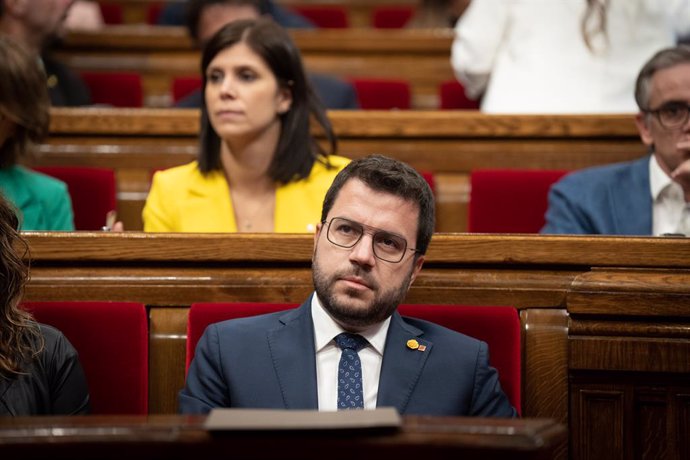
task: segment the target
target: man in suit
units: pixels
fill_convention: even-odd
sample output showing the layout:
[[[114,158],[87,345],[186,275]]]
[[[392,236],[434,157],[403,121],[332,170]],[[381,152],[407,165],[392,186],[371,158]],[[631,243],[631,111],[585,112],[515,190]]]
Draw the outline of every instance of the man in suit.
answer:
[[[81,106],[90,104],[90,93],[87,86],[79,76],[59,61],[53,58],[47,51],[50,43],[58,38],[62,32],[62,28],[68,12],[74,0],[0,0],[0,34],[7,36],[24,47],[31,53],[35,54],[42,64],[46,74],[51,106]]]
[[[549,194],[549,204],[542,233],[577,234],[638,235],[690,234],[690,47],[679,46],[659,51],[644,65],[637,78],[635,96],[639,111],[636,117],[636,123],[642,142],[650,149],[650,155],[632,162],[596,167],[569,174],[553,186]]]
[[[178,397],[182,413],[205,413],[216,407],[273,408],[333,410],[347,408],[395,407],[401,414],[492,416],[510,417],[517,415],[500,386],[496,370],[489,366],[487,344],[429,322],[401,317],[396,310],[420,271],[434,227],[434,199],[428,184],[414,169],[401,162],[380,156],[371,156],[351,162],[337,175],[324,200],[321,219],[314,237],[313,274],[315,293],[298,308],[289,311],[222,322],[209,326],[198,344],[185,387]],[[361,349],[349,350],[342,340],[358,342]],[[347,376],[344,365],[347,358],[353,374]]]
[[[265,14],[271,14],[267,7],[263,6],[261,0],[190,0],[187,12],[187,27],[191,37],[199,48],[203,47],[213,35],[225,25],[236,20],[245,19],[256,19]],[[350,83],[331,76],[311,73],[309,79],[314,90],[324,104],[329,109],[358,109],[359,105],[355,89]],[[200,90],[196,90],[175,104],[180,108],[196,108],[200,107],[203,95]]]

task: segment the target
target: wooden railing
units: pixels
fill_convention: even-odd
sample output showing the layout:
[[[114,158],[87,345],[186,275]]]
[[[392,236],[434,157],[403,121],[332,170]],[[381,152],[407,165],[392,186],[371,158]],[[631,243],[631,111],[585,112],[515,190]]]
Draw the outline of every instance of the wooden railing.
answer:
[[[409,163],[419,170],[433,172],[436,184],[437,210],[437,231],[463,231],[467,230],[468,176],[472,170],[485,168],[576,169],[638,158],[646,152],[639,139],[632,115],[584,115],[560,116],[512,115],[487,115],[476,112],[436,111],[335,111],[329,113],[339,140],[339,154],[353,159],[375,153],[385,154]],[[78,165],[106,167],[116,169],[119,195],[118,210],[127,230],[142,230],[141,214],[153,171],[190,162],[196,157],[199,112],[195,110],[153,109],[53,109],[50,138],[41,146],[33,165]]]
[[[690,412],[690,246],[685,238],[661,238],[512,235],[437,234],[432,241],[424,267],[404,302],[481,305],[509,305],[519,309],[523,333],[523,416],[552,418],[569,425],[572,458],[630,458],[626,453],[649,451],[652,458],[681,458],[690,446],[686,435]],[[187,313],[190,303],[204,301],[302,302],[313,291],[310,267],[313,241],[310,235],[126,234],[27,234],[31,246],[32,276],[26,291],[26,300],[129,300],[147,303],[150,310],[150,412],[171,413],[176,411],[176,394],[183,385]]]

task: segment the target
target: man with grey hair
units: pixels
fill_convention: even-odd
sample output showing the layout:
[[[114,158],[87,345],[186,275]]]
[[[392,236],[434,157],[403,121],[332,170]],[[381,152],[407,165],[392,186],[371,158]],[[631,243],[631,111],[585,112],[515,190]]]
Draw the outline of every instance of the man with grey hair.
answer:
[[[561,234],[655,235],[676,234],[690,235],[690,46],[679,46],[660,50],[644,65],[637,78],[635,96],[639,111],[636,117],[636,123],[642,142],[649,148],[650,154],[635,161],[587,169],[567,175],[551,188],[545,226],[541,229],[542,233]]]

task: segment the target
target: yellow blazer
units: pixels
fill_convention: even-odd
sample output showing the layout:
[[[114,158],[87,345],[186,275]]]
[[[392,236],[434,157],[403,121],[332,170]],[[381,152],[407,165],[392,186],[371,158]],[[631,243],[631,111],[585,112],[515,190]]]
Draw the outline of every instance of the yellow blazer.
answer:
[[[213,171],[205,176],[201,174],[196,161],[188,164],[155,173],[152,184],[143,212],[144,230],[148,232],[236,232],[237,228],[228,184],[223,171]],[[342,157],[330,156],[330,162],[333,168],[328,170],[320,161],[315,163],[309,176],[305,179],[279,186],[276,191],[274,231],[282,233],[296,233],[313,232],[320,218],[323,199],[335,176],[350,160]]]

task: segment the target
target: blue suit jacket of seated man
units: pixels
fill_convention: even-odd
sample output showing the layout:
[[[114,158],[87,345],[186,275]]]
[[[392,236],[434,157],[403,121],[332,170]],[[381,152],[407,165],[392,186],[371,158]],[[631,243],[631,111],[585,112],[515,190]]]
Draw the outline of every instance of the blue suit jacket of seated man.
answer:
[[[628,162],[590,168],[569,174],[553,185],[549,193],[545,227],[541,228],[541,233],[552,234],[647,235],[652,235],[652,203],[649,167],[650,155]]]
[[[182,413],[206,413],[217,407],[292,409],[318,409],[315,349],[310,299],[297,309],[221,322],[209,326],[200,340],[188,374],[186,386],[179,395],[179,406]],[[377,407],[395,407],[400,414],[413,415],[513,417],[517,415],[500,386],[496,370],[489,366],[487,344],[427,321],[402,317],[396,312],[392,316],[387,337],[378,390]],[[406,344],[412,337],[427,348],[423,352],[409,349]]]
[[[348,82],[332,76],[320,74],[309,74],[308,77],[315,92],[321,100],[326,108],[332,110],[341,110],[358,109],[359,105],[357,93],[353,85]],[[201,107],[202,97],[201,87],[178,101],[175,105],[178,108],[197,108]]]

